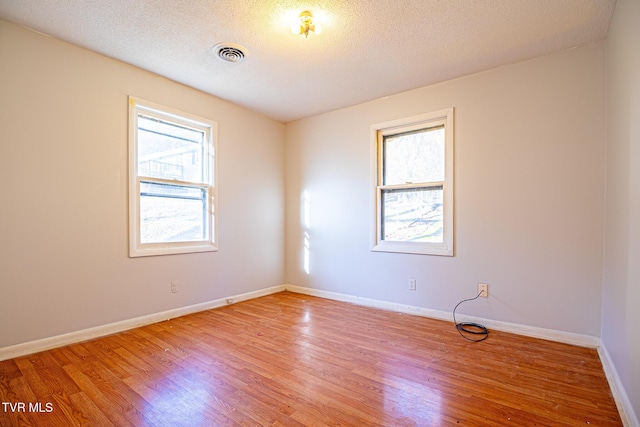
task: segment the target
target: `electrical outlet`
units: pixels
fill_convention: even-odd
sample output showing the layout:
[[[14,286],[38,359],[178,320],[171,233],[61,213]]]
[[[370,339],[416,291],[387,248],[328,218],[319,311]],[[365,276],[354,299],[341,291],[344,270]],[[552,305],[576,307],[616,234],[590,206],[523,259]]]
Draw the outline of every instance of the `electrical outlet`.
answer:
[[[409,286],[409,290],[411,290],[415,291],[416,289],[416,279],[414,278],[410,278],[408,281]]]
[[[480,297],[488,298],[489,294],[489,289],[488,291],[489,286],[488,284],[482,283],[478,283],[478,294],[480,294]]]
[[[179,282],[175,280],[171,282],[171,292],[173,293],[177,293],[179,289]]]

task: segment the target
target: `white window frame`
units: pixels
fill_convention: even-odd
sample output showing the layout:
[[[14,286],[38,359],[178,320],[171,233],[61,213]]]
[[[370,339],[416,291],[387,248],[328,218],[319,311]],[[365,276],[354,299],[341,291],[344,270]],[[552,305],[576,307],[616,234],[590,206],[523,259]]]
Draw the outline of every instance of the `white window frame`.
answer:
[[[217,122],[200,117],[137,98],[129,96],[129,257],[137,257],[214,251],[218,251],[217,235]],[[144,176],[138,175],[137,141],[138,129],[138,118],[139,114],[150,116],[204,132],[206,136],[203,159],[204,174],[208,178],[203,182],[198,183]],[[207,192],[208,212],[205,216],[206,226],[206,239],[198,241],[153,243],[141,244],[140,227],[140,181],[184,186],[203,189]]]
[[[448,256],[454,256],[454,108],[448,108],[442,110],[375,124],[371,126],[370,136],[371,144],[371,156],[372,186],[374,190],[372,206],[371,251]],[[444,181],[419,185],[409,184],[407,188],[442,186],[443,190],[443,242],[434,243],[428,242],[416,242],[388,241],[382,239],[382,209],[381,200],[383,189],[388,188],[383,185],[383,155],[382,146],[384,136],[392,135],[425,128],[439,127],[444,125],[445,133],[445,176]]]

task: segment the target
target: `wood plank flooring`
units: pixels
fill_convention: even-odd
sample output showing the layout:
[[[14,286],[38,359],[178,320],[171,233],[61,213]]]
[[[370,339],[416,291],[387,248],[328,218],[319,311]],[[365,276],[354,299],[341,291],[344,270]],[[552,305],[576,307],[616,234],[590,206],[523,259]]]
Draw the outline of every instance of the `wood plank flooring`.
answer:
[[[0,426],[458,426],[622,426],[596,350],[492,331],[488,339],[477,344],[463,340],[450,323],[285,292],[276,294],[143,327],[91,341],[0,362]]]

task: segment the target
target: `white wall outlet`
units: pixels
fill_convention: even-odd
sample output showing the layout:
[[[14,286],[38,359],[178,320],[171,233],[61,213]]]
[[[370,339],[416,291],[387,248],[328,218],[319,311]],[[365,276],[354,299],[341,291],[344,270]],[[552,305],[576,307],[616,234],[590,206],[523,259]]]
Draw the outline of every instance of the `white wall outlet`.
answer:
[[[478,283],[478,294],[480,294],[480,297],[488,298],[489,294],[489,289],[488,291],[489,286],[488,284],[482,283]]]
[[[177,293],[179,289],[179,282],[175,280],[171,282],[171,292],[173,293]]]
[[[415,291],[416,289],[416,280],[415,278],[411,278],[408,280],[409,290]]]

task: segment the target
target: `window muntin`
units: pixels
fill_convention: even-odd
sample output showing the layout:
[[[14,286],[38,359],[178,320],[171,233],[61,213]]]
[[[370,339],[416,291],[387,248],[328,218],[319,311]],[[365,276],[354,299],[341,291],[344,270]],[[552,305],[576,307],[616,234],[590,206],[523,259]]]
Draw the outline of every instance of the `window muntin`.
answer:
[[[379,124],[372,126],[372,150],[375,161],[373,174],[375,182],[375,222],[371,250],[382,251],[442,255],[453,255],[453,108],[437,112]]]
[[[130,98],[130,257],[217,250],[215,238],[215,157],[216,123],[147,102]]]

